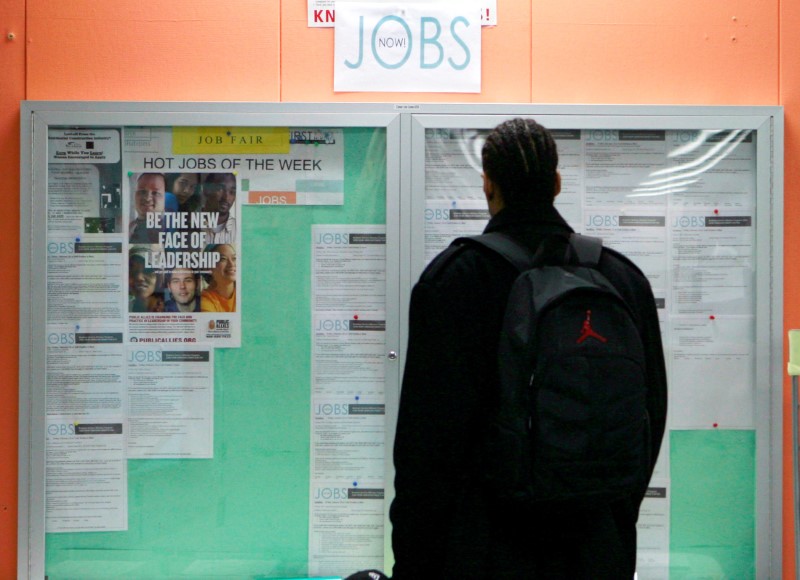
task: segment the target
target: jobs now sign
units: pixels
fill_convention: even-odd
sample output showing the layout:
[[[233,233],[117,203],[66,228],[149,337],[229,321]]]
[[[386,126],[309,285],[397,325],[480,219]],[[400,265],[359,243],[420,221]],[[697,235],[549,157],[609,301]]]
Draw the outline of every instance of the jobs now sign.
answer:
[[[481,4],[475,1],[408,3],[400,5],[394,3],[336,0],[334,88],[335,92],[438,92],[479,93],[481,86]]]

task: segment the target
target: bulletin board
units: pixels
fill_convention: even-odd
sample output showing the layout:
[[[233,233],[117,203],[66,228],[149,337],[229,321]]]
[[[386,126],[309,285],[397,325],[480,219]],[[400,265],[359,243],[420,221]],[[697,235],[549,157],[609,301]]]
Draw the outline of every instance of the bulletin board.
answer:
[[[391,457],[411,286],[431,257],[454,237],[480,231],[488,216],[480,196],[479,148],[487,131],[506,118],[531,115],[556,132],[565,187],[557,207],[576,230],[597,236],[631,256],[649,276],[659,302],[671,390],[667,437],[640,521],[639,578],[678,578],[696,574],[759,578],[777,577],[781,568],[782,200],[783,110],[775,107],[671,107],[490,105],[25,102],[22,109],[19,576],[23,578],[276,578],[341,577],[361,568],[392,568],[388,506],[393,496]],[[224,302],[204,292],[231,290]],[[709,375],[690,389],[689,378]]]

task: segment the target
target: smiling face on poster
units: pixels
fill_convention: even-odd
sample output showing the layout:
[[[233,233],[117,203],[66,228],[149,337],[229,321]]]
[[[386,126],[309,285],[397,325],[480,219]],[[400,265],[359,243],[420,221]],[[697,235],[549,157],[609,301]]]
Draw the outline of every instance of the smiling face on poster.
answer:
[[[448,2],[405,3],[401,6],[391,3],[342,0],[336,3],[334,91],[434,92],[478,93],[481,89],[481,3],[474,0],[456,3]]]

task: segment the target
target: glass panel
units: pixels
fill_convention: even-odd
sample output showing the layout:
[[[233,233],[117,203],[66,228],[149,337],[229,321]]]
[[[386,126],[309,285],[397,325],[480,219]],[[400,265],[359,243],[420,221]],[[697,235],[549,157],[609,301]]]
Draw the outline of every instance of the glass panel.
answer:
[[[625,254],[647,275],[657,300],[670,385],[669,428],[639,521],[639,578],[668,578],[670,569],[692,576],[752,577],[755,560],[756,303],[755,276],[757,173],[755,132],[747,130],[577,129],[553,129],[558,147],[562,189],[555,202],[557,209],[576,231],[604,239],[604,244]],[[425,134],[425,263],[429,262],[456,237],[481,233],[489,220],[481,179],[481,150],[489,129],[427,128]],[[735,497],[707,481],[717,480],[723,462],[737,482]]]
[[[386,304],[386,130],[382,128],[317,127],[52,127],[49,132],[47,191],[47,384],[46,571],[49,578],[289,577],[345,575],[367,567],[383,568],[384,527],[384,368]]]

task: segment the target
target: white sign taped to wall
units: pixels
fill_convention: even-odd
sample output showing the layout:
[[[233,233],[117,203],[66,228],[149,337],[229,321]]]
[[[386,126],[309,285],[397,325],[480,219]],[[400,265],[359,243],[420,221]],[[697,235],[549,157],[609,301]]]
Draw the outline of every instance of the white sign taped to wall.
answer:
[[[480,2],[476,0],[461,2],[414,2],[401,5],[377,1],[339,0],[336,4],[334,87],[335,92],[424,92],[479,93],[481,89],[481,33]]]

